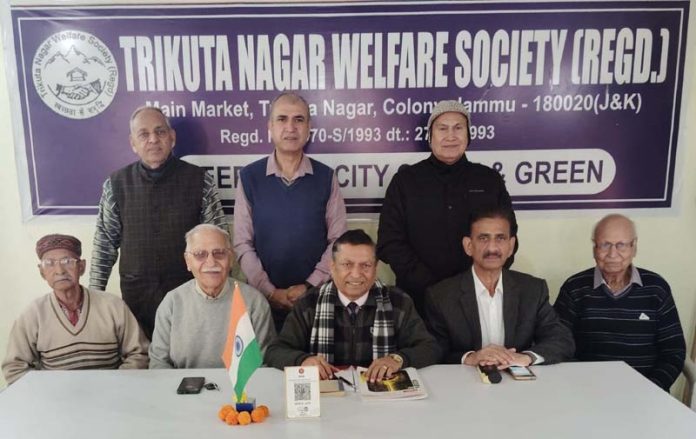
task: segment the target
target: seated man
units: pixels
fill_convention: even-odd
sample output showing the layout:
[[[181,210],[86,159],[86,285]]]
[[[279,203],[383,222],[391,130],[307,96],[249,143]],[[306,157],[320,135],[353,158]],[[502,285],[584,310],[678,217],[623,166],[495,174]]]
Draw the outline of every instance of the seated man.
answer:
[[[405,367],[424,367],[439,361],[439,348],[416,311],[411,298],[400,290],[384,286],[376,279],[377,265],[374,242],[363,230],[348,230],[333,243],[330,268],[332,280],[310,291],[296,302],[275,342],[268,349],[265,358],[267,364],[274,367],[318,365],[321,379],[329,379],[337,369],[336,365],[351,365],[368,367],[368,377],[372,380],[382,379]]]
[[[593,234],[594,247],[593,252],[596,266],[571,276],[563,285],[554,306],[562,322],[570,328],[575,338],[576,348],[575,357],[582,361],[594,361],[613,360],[624,361],[663,389],[668,390],[682,370],[685,357],[685,342],[677,310],[668,283],[658,274],[637,267],[631,263],[637,252],[637,237],[635,227],[631,220],[621,215],[612,214],[605,217],[596,224]]]
[[[500,370],[512,365],[526,366],[535,364],[560,362],[570,358],[575,350],[571,333],[560,322],[548,300],[548,288],[545,281],[520,272],[512,271],[502,268],[506,260],[513,252],[517,228],[514,213],[509,209],[497,207],[472,213],[470,226],[463,239],[464,250],[473,260],[473,266],[460,274],[445,280],[428,289],[426,296],[426,315],[432,331],[445,354],[445,363],[476,365],[496,365]]]
[[[262,354],[275,335],[268,302],[260,292],[246,284],[229,278],[230,267],[233,257],[230,236],[225,230],[210,224],[200,224],[185,234],[186,248],[184,256],[188,270],[192,272],[194,278],[168,293],[157,309],[152,342],[150,346],[150,368],[224,368],[221,356],[225,345],[231,305],[235,282],[239,285],[240,291],[247,308]]]
[[[86,261],[81,258],[81,241],[71,236],[54,234],[45,236],[37,242],[36,251],[40,261],[38,267],[41,274],[53,291],[35,300],[17,319],[10,333],[6,357],[2,365],[3,373],[8,383],[13,383],[30,370],[146,368],[148,363],[147,350],[148,343],[135,318],[124,302],[116,296],[81,286],[78,279],[85,273]]]

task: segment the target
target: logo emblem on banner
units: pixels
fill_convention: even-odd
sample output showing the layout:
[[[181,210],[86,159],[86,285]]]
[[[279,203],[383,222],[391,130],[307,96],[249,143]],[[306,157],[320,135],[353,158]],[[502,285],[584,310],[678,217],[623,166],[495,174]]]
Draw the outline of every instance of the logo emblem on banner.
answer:
[[[89,33],[73,30],[67,30],[52,35],[43,42],[36,51],[32,66],[34,84],[37,92],[45,104],[58,114],[71,119],[87,119],[97,115],[106,109],[114,98],[118,84],[118,72],[114,57],[109,49],[100,39]]]

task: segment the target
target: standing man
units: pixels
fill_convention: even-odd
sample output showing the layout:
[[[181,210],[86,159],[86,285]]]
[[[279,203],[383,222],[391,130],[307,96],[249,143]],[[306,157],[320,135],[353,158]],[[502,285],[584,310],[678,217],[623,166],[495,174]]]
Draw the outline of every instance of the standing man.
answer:
[[[122,297],[133,312],[149,339],[152,335],[156,310],[165,294],[191,278],[182,256],[185,245],[182,237],[198,223],[210,223],[225,228],[227,224],[212,176],[203,169],[180,160],[171,153],[177,136],[165,115],[157,107],[142,107],[135,110],[130,119],[130,144],[139,160],[113,173],[104,183],[97,221],[90,274],[90,287],[101,290],[105,289],[113,266],[121,252],[119,266]]]
[[[306,156],[302,150],[309,140],[310,128],[309,106],[302,97],[293,93],[282,93],[272,103],[268,125],[275,151],[269,156],[246,166],[240,173],[239,185],[236,192],[234,226],[234,249],[249,284],[263,293],[271,303],[276,329],[280,329],[293,304],[307,289],[325,282],[330,276],[331,246],[334,240],[346,230],[346,210],[334,172],[331,168]]]
[[[465,152],[470,142],[469,132],[470,124],[469,113],[459,101],[440,101],[434,108],[428,121],[429,139],[432,152],[430,157],[412,166],[402,166],[393,178],[387,189],[379,223],[377,250],[379,259],[389,264],[396,276],[396,285],[411,295],[419,312],[423,315],[423,298],[426,288],[471,266],[472,260],[462,249],[461,241],[468,226],[468,219],[472,209],[490,206],[511,207],[511,200],[501,176],[489,167],[467,161]]]
[[[513,252],[517,229],[514,213],[509,209],[493,208],[472,213],[470,227],[463,240],[463,248],[473,260],[473,265],[458,275],[443,281],[428,289],[425,300],[426,314],[431,331],[440,344],[446,363],[472,365],[495,365],[502,369],[512,365],[524,366],[555,363],[572,358],[574,347],[572,335],[560,321],[549,302],[548,287],[544,280],[522,273],[503,269],[505,261]]]
[[[613,214],[605,217],[596,224],[593,233],[593,253],[596,266],[571,276],[563,285],[554,306],[563,323],[569,327],[574,336],[577,347],[575,357],[582,361],[624,361],[667,392],[682,370],[685,357],[685,342],[677,310],[668,283],[657,274],[631,264],[637,252],[637,236],[634,223],[623,215]]]

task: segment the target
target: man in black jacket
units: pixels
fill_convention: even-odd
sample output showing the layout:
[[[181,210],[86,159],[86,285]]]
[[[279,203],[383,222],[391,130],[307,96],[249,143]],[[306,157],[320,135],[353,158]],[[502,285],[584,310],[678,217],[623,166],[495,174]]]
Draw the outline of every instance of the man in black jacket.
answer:
[[[501,176],[489,167],[467,161],[465,152],[470,142],[469,130],[470,120],[469,114],[463,104],[457,101],[441,101],[434,107],[428,122],[431,156],[415,165],[401,167],[387,189],[379,224],[377,250],[379,259],[389,264],[396,275],[396,285],[411,295],[418,311],[423,316],[423,297],[426,288],[440,281],[463,271],[472,265],[471,258],[464,253],[461,243],[472,210],[484,207],[511,207],[511,200]]]

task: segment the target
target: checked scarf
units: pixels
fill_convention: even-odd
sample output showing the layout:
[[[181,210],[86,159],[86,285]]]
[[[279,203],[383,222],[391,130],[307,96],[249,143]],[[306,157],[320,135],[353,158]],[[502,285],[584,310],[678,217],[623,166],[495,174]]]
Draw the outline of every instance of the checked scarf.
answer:
[[[336,303],[339,302],[337,290],[334,283],[331,281],[324,284],[320,289],[315,311],[315,316],[310,338],[310,349],[312,355],[322,355],[331,365],[334,360],[334,312]],[[396,350],[394,338],[393,310],[388,289],[378,279],[368,293],[374,295],[377,305],[372,334],[372,339],[373,360],[382,357]]]

